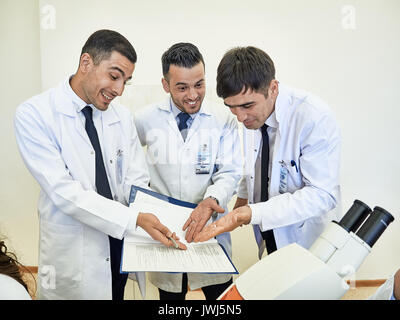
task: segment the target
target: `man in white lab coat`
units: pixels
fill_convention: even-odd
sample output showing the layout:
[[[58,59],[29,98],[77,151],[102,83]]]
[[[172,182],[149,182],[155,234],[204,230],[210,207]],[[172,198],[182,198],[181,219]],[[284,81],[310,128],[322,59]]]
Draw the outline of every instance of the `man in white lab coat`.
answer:
[[[155,239],[167,245],[173,244],[166,238],[172,234],[153,214],[136,212],[127,206],[131,185],[147,187],[149,178],[145,162],[131,114],[128,109],[111,101],[121,95],[127,82],[132,76],[136,61],[136,52],[128,40],[118,33],[110,30],[99,30],[91,35],[83,47],[77,72],[66,79],[58,86],[31,98],[18,107],[15,117],[15,133],[20,152],[27,167],[41,187],[38,206],[40,226],[39,269],[38,299],[123,299],[127,275],[120,272],[121,239],[129,232],[135,232],[136,226],[141,226]]]
[[[219,65],[217,75],[217,94],[224,99],[224,103],[245,127],[243,135],[245,158],[245,172],[238,191],[238,198],[233,211],[221,219],[206,228],[194,240],[203,241],[220,233],[230,231],[244,224],[252,224],[261,257],[266,247],[268,253],[294,242],[306,248],[312,244],[324,229],[329,221],[340,218],[340,194],[339,179],[340,149],[341,141],[339,128],[331,110],[322,100],[306,92],[282,85],[275,78],[275,68],[273,62],[266,53],[256,47],[241,47],[232,49],[225,54]]]
[[[197,47],[189,43],[178,43],[169,48],[162,56],[163,77],[162,82],[164,90],[171,95],[163,102],[144,107],[134,115],[139,138],[143,146],[147,146],[146,160],[149,167],[151,188],[159,193],[190,202],[198,204],[183,228],[186,232],[186,239],[189,243],[212,216],[214,212],[223,213],[226,209],[227,204],[235,192],[242,172],[242,161],[236,120],[224,107],[203,101],[205,94],[205,70],[203,58]],[[202,288],[207,300],[216,299],[230,284],[232,280],[231,275],[221,274],[169,273],[150,273],[150,281],[159,288],[160,299],[185,299],[188,284],[193,289]],[[231,256],[230,235],[225,233],[216,238]]]

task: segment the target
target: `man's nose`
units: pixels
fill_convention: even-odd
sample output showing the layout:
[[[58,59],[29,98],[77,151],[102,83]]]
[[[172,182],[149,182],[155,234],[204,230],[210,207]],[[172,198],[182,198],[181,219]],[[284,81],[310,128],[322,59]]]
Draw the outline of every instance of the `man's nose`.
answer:
[[[124,83],[122,82],[117,81],[114,85],[113,88],[113,93],[118,96],[121,96],[124,90]]]
[[[189,87],[188,98],[192,100],[193,100],[197,98],[198,96],[197,92],[195,88],[191,87],[190,89]]]
[[[241,122],[245,121],[247,117],[247,115],[244,109],[240,107],[234,107],[236,108],[232,108],[231,110],[234,115],[236,115],[238,121]]]

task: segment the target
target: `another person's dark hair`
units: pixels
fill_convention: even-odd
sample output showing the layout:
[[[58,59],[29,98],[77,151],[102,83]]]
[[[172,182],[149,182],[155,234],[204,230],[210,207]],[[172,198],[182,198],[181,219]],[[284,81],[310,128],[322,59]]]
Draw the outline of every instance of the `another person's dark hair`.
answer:
[[[196,46],[190,43],[177,43],[164,52],[161,59],[162,65],[163,76],[166,78],[171,64],[181,67],[187,68],[191,68],[201,62],[205,65],[202,54],[201,54]]]
[[[0,273],[11,277],[20,283],[27,291],[32,297],[33,293],[30,293],[27,285],[23,279],[22,272],[21,274],[21,269],[30,274],[34,280],[34,278],[30,271],[20,263],[18,262],[17,258],[14,253],[8,251],[7,247],[2,239],[0,241]]]
[[[101,61],[106,60],[110,57],[113,51],[115,51],[126,57],[131,63],[136,63],[137,59],[136,51],[128,40],[118,32],[104,29],[105,30],[99,30],[93,33],[88,39],[84,45],[81,52],[81,56],[85,53],[89,54],[93,60],[95,65],[98,65]]]
[[[224,99],[239,94],[244,88],[245,92],[250,89],[256,92],[264,93],[270,83],[275,77],[275,68],[272,59],[263,50],[250,46],[248,47],[237,47],[232,49],[225,53],[217,69],[217,95]]]

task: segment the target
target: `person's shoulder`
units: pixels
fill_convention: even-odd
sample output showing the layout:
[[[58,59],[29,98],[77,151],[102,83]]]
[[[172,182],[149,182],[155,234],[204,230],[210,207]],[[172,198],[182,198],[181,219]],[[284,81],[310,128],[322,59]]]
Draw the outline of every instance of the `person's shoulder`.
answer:
[[[291,97],[292,104],[297,106],[296,111],[304,113],[308,113],[312,115],[316,115],[317,116],[321,114],[332,113],[331,109],[329,106],[322,98],[315,94],[302,89],[293,88],[289,87],[284,87],[284,91]]]
[[[58,89],[57,87],[53,87],[53,88],[48,89],[45,91],[37,94],[29,98],[20,104],[17,108],[17,113],[20,112],[26,112],[29,110],[36,109],[34,110],[43,111],[49,109],[49,108],[52,104],[51,102],[53,101],[55,96]]]
[[[164,100],[160,101],[145,105],[140,107],[134,114],[135,118],[139,121],[148,121],[154,119],[158,114],[163,113],[169,112],[170,110],[169,100]]]
[[[0,274],[0,300],[31,300],[31,298],[29,294],[23,286],[17,281],[8,275]]]
[[[212,118],[223,126],[227,124],[233,124],[237,123],[236,121],[236,117],[230,112],[229,108],[225,106],[221,101],[221,103],[209,100],[208,100],[204,102],[203,103],[204,111],[209,114]]]

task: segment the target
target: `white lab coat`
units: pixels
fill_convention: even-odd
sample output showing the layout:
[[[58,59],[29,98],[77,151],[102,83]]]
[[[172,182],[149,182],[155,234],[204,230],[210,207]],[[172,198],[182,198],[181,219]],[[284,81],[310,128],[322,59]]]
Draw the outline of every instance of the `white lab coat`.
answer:
[[[394,296],[394,274],[393,274],[386,280],[384,284],[381,285],[373,295],[368,298],[368,300],[396,300]]]
[[[135,113],[135,121],[139,138],[143,146],[147,146],[146,159],[150,176],[150,185],[152,189],[162,194],[193,203],[197,203],[210,196],[217,198],[220,204],[226,211],[227,204],[236,192],[242,171],[242,158],[236,120],[224,106],[212,104],[204,101],[200,110],[190,127],[185,142],[183,139],[170,106],[170,98],[162,102],[147,106]],[[150,273],[150,281],[157,287],[169,292],[181,292],[182,274]],[[188,273],[188,281],[191,289],[196,289],[200,287],[227,282],[232,275],[204,274]],[[210,155],[210,172],[206,174],[196,174],[195,170],[200,147],[207,144]],[[230,233],[225,233],[216,238],[231,256],[231,248]]]
[[[276,243],[278,249],[291,243],[295,242],[307,249],[322,232],[329,221],[340,218],[340,190],[339,181],[340,149],[341,141],[339,128],[330,109],[322,100],[303,91],[290,88],[280,84],[278,97],[275,106],[275,112],[278,125],[273,153],[268,201],[253,204],[254,188],[255,164],[262,139],[260,130],[243,129],[243,138],[245,158],[245,174],[240,184],[238,197],[248,199],[255,219],[259,221],[259,225],[253,225],[256,240],[259,246],[259,255],[260,259],[265,247],[259,228],[263,231],[273,229]],[[284,165],[287,170],[286,178],[282,180],[281,169]],[[295,160],[296,166],[291,165],[291,160]]]
[[[131,113],[124,107],[112,103],[107,110],[101,113],[102,132],[104,139],[102,145],[103,157],[114,201],[101,196],[95,192],[95,153],[85,130],[84,125],[68,92],[68,78],[60,85],[30,99],[19,106],[15,116],[15,130],[17,142],[24,162],[41,187],[38,206],[40,222],[39,271],[38,299],[111,299],[111,281],[109,235],[115,238],[122,239],[130,223],[136,225],[137,212],[127,206],[131,184],[147,187],[149,178],[142,149],[138,140]],[[24,191],[22,185],[21,191],[22,199]]]

